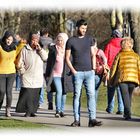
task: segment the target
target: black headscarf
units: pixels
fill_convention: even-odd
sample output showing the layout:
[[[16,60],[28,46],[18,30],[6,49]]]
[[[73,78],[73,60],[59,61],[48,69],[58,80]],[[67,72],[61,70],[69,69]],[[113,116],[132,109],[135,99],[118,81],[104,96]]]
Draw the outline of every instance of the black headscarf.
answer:
[[[7,31],[3,34],[5,35],[3,36],[0,42],[1,46],[3,49],[4,50],[8,52],[15,50],[16,50],[16,40],[13,33],[11,31]],[[13,38],[13,42],[9,45],[6,44],[6,39],[9,37],[12,36]]]

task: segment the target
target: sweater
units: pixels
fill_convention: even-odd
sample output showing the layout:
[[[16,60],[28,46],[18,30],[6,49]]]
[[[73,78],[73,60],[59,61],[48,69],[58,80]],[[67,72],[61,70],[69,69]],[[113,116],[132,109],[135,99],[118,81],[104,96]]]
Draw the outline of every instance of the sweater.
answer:
[[[26,44],[21,43],[15,48],[17,49],[9,52],[4,51],[0,45],[0,74],[9,74],[16,73],[15,63],[17,55],[19,54],[21,50],[25,45]]]

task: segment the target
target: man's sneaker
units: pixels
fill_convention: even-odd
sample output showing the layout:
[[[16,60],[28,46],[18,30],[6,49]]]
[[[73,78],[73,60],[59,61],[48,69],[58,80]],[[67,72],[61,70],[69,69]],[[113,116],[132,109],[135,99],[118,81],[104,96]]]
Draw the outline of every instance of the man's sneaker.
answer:
[[[79,127],[80,126],[80,122],[79,121],[75,121],[70,125],[73,127]]]
[[[121,115],[124,113],[121,111],[117,111],[116,114]]]
[[[67,116],[63,113],[65,112],[60,112],[60,117],[64,117]]]
[[[55,117],[58,118],[60,117],[60,112],[56,112]]]
[[[102,124],[102,122],[100,121],[98,121],[94,119],[93,120],[89,120],[88,127],[101,126]]]
[[[50,102],[48,104],[48,110],[53,110],[53,104],[54,103]]]

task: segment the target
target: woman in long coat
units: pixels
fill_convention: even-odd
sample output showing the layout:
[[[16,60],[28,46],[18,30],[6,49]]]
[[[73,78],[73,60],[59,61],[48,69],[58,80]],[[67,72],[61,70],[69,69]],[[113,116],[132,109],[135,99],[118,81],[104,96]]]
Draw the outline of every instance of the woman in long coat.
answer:
[[[43,85],[43,61],[46,61],[47,59],[47,54],[45,50],[39,45],[39,36],[36,34],[32,34],[28,44],[23,48],[19,56],[17,66],[19,73],[20,71],[21,77],[21,89],[18,102],[17,101],[16,111],[19,112],[25,112],[25,117],[32,117],[36,116],[35,113],[37,110],[39,102],[39,98],[41,89]]]

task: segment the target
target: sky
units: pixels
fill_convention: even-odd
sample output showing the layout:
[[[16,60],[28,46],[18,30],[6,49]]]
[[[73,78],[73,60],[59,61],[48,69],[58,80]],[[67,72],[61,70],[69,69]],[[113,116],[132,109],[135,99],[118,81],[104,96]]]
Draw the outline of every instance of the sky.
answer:
[[[84,9],[88,8],[103,9],[108,9],[113,7],[128,8],[140,8],[140,2],[137,0],[5,0],[1,2],[0,7],[0,8],[4,8],[9,9],[9,8],[18,9],[31,9],[53,9],[53,10],[57,8],[57,9],[61,9],[60,10],[65,8],[66,9]]]

